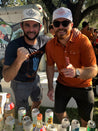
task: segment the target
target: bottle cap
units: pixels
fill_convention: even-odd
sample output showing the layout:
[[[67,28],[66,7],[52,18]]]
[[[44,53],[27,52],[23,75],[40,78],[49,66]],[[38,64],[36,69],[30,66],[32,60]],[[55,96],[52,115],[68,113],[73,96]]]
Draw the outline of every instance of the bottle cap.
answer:
[[[37,116],[37,120],[42,120],[42,114],[40,112]]]
[[[9,93],[7,93],[6,97],[9,98],[11,97],[11,94]]]

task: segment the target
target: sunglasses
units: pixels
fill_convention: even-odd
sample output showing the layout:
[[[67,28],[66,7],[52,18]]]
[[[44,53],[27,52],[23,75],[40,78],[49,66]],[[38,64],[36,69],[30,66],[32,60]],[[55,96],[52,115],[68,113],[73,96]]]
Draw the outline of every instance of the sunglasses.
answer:
[[[60,25],[61,23],[63,27],[67,27],[69,24],[70,22],[71,24],[71,21],[65,20],[63,21],[54,21],[53,23],[54,27],[59,27]]]

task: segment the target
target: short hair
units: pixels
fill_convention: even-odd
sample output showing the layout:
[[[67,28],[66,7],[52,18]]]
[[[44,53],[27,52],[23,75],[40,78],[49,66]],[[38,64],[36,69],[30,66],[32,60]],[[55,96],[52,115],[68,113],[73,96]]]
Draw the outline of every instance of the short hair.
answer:
[[[89,25],[89,22],[84,21],[82,24],[83,29],[84,28]]]
[[[51,23],[49,26],[49,30],[53,29],[53,25]]]

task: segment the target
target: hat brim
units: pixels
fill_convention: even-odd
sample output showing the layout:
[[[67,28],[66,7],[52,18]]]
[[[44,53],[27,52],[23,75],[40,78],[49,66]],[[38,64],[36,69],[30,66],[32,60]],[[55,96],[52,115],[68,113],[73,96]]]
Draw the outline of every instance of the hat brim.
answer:
[[[29,18],[25,18],[27,19],[22,19],[22,22],[27,21],[34,21],[40,23],[41,23],[41,22],[35,19]]]

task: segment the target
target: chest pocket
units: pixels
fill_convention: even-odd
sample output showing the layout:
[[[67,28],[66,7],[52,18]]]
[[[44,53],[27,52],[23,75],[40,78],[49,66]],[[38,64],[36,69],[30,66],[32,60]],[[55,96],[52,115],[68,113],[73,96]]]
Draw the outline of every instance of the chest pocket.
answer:
[[[81,52],[77,51],[72,50],[67,53],[70,55],[79,55],[80,53]]]

